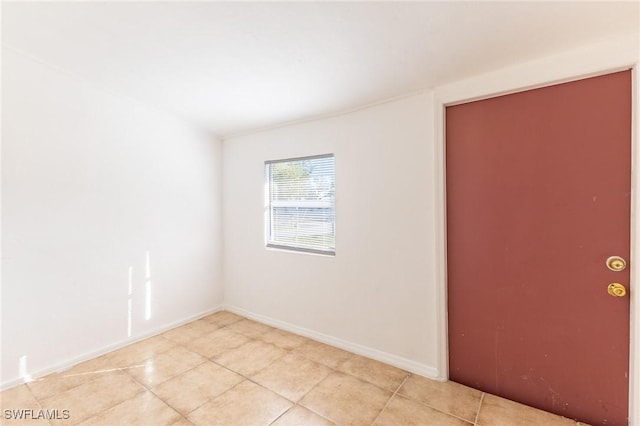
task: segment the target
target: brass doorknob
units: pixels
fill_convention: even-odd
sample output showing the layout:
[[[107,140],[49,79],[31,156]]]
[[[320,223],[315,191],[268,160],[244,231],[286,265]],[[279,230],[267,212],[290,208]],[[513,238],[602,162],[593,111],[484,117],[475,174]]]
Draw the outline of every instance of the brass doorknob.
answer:
[[[607,290],[610,295],[614,297],[624,297],[626,294],[626,290],[625,286],[619,283],[612,283],[608,286]]]
[[[623,257],[617,256],[612,256],[606,259],[606,265],[610,270],[618,272],[624,270],[626,267],[626,262]]]

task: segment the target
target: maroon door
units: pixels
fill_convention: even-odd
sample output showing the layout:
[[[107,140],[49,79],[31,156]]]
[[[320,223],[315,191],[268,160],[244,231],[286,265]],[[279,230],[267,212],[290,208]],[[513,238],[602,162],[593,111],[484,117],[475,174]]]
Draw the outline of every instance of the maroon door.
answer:
[[[449,357],[451,380],[545,410],[592,424],[622,425],[628,423],[629,297],[609,295],[608,284],[618,282],[629,290],[629,268],[615,272],[605,264],[609,256],[620,256],[628,262],[630,247],[631,115],[631,72],[626,71],[455,106],[446,108],[447,230]]]

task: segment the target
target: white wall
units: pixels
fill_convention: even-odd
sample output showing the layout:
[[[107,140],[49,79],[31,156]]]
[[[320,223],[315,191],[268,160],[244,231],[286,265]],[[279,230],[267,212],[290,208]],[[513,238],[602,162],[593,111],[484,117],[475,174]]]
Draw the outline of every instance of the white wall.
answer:
[[[336,117],[285,127],[224,141],[224,248],[225,302],[230,308],[269,322],[328,341],[427,375],[436,376],[437,338],[434,274],[434,248],[433,127],[432,96],[421,94]],[[336,164],[336,257],[329,257],[266,249],[264,242],[264,161],[334,152]]]
[[[233,138],[224,142],[224,262],[225,302],[228,308],[264,321],[433,377],[448,378],[447,359],[444,218],[444,179],[442,125],[442,103],[474,99],[627,68],[637,62],[638,38],[633,36],[611,40],[439,87],[433,91],[339,116]],[[327,153],[336,154],[337,237],[335,258],[268,250],[264,248],[263,162],[269,160]],[[637,318],[633,324],[632,370],[640,364],[640,329]],[[639,393],[640,383],[636,379],[632,383],[631,398]],[[638,227],[640,208],[634,207],[634,229]],[[635,232],[634,254],[640,244],[640,233]],[[634,193],[637,188],[639,168],[634,168]],[[637,92],[634,97],[636,119],[639,112]],[[635,405],[633,418],[640,419],[640,411]],[[632,306],[640,306],[640,296],[636,295]],[[636,73],[634,85],[640,84]],[[634,148],[637,163],[639,150]]]
[[[222,301],[221,262],[221,143],[176,118],[129,99],[95,89],[76,78],[3,47],[2,142],[2,382],[5,387],[21,376],[20,358],[26,359],[26,372],[36,375],[145,335],[216,308]],[[146,320],[146,259],[149,252],[151,317]],[[128,331],[128,302],[131,300],[131,336]],[[131,267],[132,292],[129,296],[129,271]]]

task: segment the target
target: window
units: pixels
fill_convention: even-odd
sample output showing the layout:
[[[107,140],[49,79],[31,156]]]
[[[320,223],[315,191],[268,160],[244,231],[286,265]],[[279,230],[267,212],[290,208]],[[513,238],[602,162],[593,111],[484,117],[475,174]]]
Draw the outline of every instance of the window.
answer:
[[[265,167],[267,194],[266,246],[276,248],[331,255],[335,255],[335,160],[333,154],[266,162]]]

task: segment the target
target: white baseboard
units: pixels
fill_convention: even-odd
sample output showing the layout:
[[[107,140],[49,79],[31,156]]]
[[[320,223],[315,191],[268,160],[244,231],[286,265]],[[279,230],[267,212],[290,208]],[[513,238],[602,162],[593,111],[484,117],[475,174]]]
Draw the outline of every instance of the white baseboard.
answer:
[[[180,320],[174,322],[155,330],[144,333],[106,346],[95,351],[88,352],[79,356],[34,372],[30,372],[30,381],[23,378],[16,378],[5,381],[0,384],[0,391],[43,377],[49,374],[67,370],[78,364],[100,356],[110,352],[151,337],[155,336],[182,325],[219,311],[224,307],[220,305],[215,308],[207,310]]]
[[[254,313],[241,308],[230,305],[224,305],[223,309],[268,325],[287,331],[310,338],[314,340],[352,352],[402,369],[434,380],[442,381],[437,368],[395,355],[372,348],[344,340],[309,329],[259,314]]]

